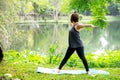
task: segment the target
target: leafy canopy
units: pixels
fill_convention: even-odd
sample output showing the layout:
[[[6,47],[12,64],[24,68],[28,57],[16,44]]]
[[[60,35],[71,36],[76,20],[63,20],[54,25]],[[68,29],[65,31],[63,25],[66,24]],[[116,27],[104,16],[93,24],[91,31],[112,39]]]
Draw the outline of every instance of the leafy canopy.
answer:
[[[112,2],[119,3],[120,1],[120,0],[62,0],[64,1],[63,5],[64,5],[61,10],[65,12],[68,12],[72,10],[76,10],[80,13],[82,14],[83,13],[86,11],[90,11],[92,16],[93,16],[93,17],[92,21],[89,22],[95,25],[101,27],[99,28],[103,28],[109,25],[108,24],[106,21],[106,14],[109,13],[108,9],[107,9],[111,1]]]

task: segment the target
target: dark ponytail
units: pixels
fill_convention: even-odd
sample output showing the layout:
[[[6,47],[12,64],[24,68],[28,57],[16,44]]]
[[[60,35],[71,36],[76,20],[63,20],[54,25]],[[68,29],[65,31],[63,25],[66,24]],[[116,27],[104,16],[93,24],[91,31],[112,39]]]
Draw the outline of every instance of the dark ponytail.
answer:
[[[79,22],[79,13],[78,15],[77,11],[73,11],[75,12],[71,15],[70,21],[73,22]]]
[[[77,11],[74,11],[74,13],[77,13]]]

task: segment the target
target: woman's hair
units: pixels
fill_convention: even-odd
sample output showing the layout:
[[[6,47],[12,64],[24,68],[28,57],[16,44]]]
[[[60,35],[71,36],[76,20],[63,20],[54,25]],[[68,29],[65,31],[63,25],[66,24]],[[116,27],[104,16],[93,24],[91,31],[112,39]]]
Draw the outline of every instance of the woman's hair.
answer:
[[[71,16],[70,21],[73,22],[78,22],[79,20],[79,14],[75,11]]]

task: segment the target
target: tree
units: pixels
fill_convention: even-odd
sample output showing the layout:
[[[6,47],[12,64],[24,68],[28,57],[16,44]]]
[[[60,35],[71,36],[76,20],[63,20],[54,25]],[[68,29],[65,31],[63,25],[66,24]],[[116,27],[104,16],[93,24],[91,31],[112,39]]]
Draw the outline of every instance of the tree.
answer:
[[[63,0],[49,0],[49,2],[52,7],[52,14],[55,22],[58,22],[58,18],[60,14],[60,9],[62,1]]]
[[[70,9],[71,10],[69,6],[70,2],[70,0],[62,0],[61,6],[60,10],[61,12],[66,14],[69,13]]]
[[[12,40],[13,37],[15,37],[10,35],[14,35],[13,34],[15,31],[15,27],[13,25],[17,19],[17,16],[16,16],[18,12],[18,5],[17,7],[18,3],[17,5],[18,0],[0,0],[0,42],[3,46],[3,49],[5,49],[9,47],[10,47]]]
[[[65,3],[66,9],[69,8],[68,10],[76,10],[80,13],[82,14],[83,13],[88,10],[91,11],[91,14],[93,17],[92,21],[89,23],[93,23],[95,25],[101,27],[99,28],[103,28],[107,26],[108,24],[106,21],[106,14],[109,13],[108,9],[107,9],[110,3],[111,2],[115,2],[116,3],[120,2],[119,0],[69,0],[69,2],[66,0],[63,0],[68,3],[66,5]]]
[[[35,14],[38,13],[41,17],[42,15],[42,19],[45,19],[45,16],[48,15],[47,10],[48,12],[51,8],[51,7],[48,0],[31,0],[34,8],[34,12]]]
[[[110,12],[107,14],[111,15],[115,15],[113,16],[119,15],[120,11],[119,13],[119,4],[117,3],[112,2],[111,4],[110,2],[110,6],[108,8]]]

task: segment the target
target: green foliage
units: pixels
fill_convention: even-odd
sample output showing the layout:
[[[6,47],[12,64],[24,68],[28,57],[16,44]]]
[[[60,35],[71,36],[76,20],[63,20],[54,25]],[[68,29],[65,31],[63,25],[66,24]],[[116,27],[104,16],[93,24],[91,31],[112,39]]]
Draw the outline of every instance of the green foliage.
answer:
[[[16,14],[17,16],[17,11],[19,10],[16,5],[14,5],[16,1],[17,3],[17,0],[0,0],[0,35],[2,35],[0,39],[0,41],[2,44],[4,49],[8,49],[6,48],[10,47],[12,40],[11,41],[12,37],[10,36],[14,34],[11,32],[15,32],[14,22],[17,21],[18,16],[17,18]]]
[[[106,23],[105,19],[106,21],[106,17],[105,17],[107,12],[108,12],[107,8],[109,4],[108,5],[108,1],[104,0],[97,0],[93,1],[91,0],[90,5],[89,3],[90,9],[91,10],[93,17],[93,21],[91,22],[95,25],[101,27],[99,28],[103,28],[109,25],[107,24],[109,23]],[[103,3],[104,3],[104,4],[103,5]]]
[[[66,2],[65,5],[64,7],[63,5],[63,11],[66,11],[66,9],[71,11],[72,10],[76,10],[80,13],[84,13],[86,11],[91,11],[91,14],[93,17],[92,21],[89,22],[93,24],[96,26],[101,27],[99,28],[104,28],[108,26],[108,23],[106,21],[106,14],[109,13],[108,8],[109,4],[112,2],[118,3],[120,1],[118,0],[69,0],[69,3],[68,0],[63,0]]]
[[[58,59],[59,55],[59,54],[56,53],[56,48],[57,50],[58,46],[57,44],[52,44],[49,48],[49,57],[48,55],[49,59],[49,61],[48,59],[49,63],[53,63],[51,64],[55,63],[54,64],[58,62],[57,60],[60,60]]]
[[[113,67],[118,67],[119,69],[120,65],[120,61],[119,63],[120,59],[120,54],[119,56],[120,52],[119,50],[117,51],[106,51],[100,55],[100,56],[96,54],[91,54],[90,52],[87,56],[86,54],[86,57],[88,61],[89,67],[94,68],[98,67],[97,68]],[[72,56],[68,62],[67,65],[71,67],[80,66],[78,67],[83,67],[83,64],[80,60],[78,56],[74,54],[73,56],[72,54]]]
[[[81,13],[89,9],[88,2],[89,4],[89,0],[70,0],[70,5],[69,3],[70,9],[76,10]]]
[[[105,18],[107,12],[109,11],[107,9],[108,5],[108,1],[104,0],[89,0],[91,1],[87,0],[79,0],[81,1],[77,0],[76,1],[76,5],[74,6],[75,3],[73,3],[73,0],[72,0],[71,5],[72,5],[71,8],[73,8],[77,9],[77,11],[81,12],[85,12],[86,10],[90,10],[92,13],[93,19],[94,20],[90,22],[93,23],[95,25],[101,27],[99,28],[103,28],[107,26],[108,26],[105,20],[106,20],[106,16]]]
[[[69,0],[63,0],[63,4],[62,2],[60,10],[62,13],[69,13],[70,9],[68,6],[69,6],[70,2]]]
[[[49,64],[60,64],[60,62],[63,58],[60,54],[56,54],[55,52],[57,48],[57,45],[53,45],[49,48],[50,52],[49,50],[49,56],[44,57],[39,54],[38,52],[34,51],[26,50],[19,52],[12,50],[10,50],[4,53],[5,54],[5,58],[9,61],[13,62],[17,63],[15,62],[20,63],[18,62],[23,63],[34,63],[41,64],[45,64],[49,62]],[[120,57],[119,53],[120,55],[120,50],[116,51],[118,50],[114,51],[106,51],[100,55],[88,53],[88,55],[86,55],[86,59],[88,60],[89,67],[92,68],[105,68],[110,67],[108,68],[114,67],[118,67],[119,69],[120,65]],[[77,54],[73,54],[68,61],[67,64],[70,67],[84,67],[83,64],[79,58]]]
[[[88,61],[89,67],[92,68],[99,68],[114,67],[118,67],[119,69],[120,65],[120,61],[119,63],[120,59],[120,54],[119,56],[120,51],[119,50],[117,51],[106,51],[100,55],[88,53],[90,54],[86,55],[86,57]],[[83,64],[79,58],[76,54],[73,54],[70,58],[68,62],[67,63],[68,66],[71,67],[77,67],[75,66],[83,67]]]
[[[90,59],[88,58],[88,60],[90,67],[102,67],[103,69],[104,67],[120,67],[120,62],[119,61],[120,61],[120,55],[119,55],[120,51],[107,51],[103,53],[99,56],[96,55],[96,56],[94,56]],[[87,57],[88,57],[88,56]],[[89,57],[90,57],[90,56]]]
[[[47,15],[47,11],[52,8],[49,3],[48,0],[32,0],[33,5],[34,9],[35,10],[37,10],[35,11],[41,15],[44,15],[44,17],[46,13]]]
[[[98,27],[103,28],[107,27],[109,25],[105,20],[100,17],[94,17],[94,19],[88,23],[91,23]]]
[[[70,58],[67,63],[68,66],[73,67],[77,66],[78,64],[79,59],[78,61],[79,57],[75,54],[73,54]]]
[[[28,50],[23,50],[25,51],[18,52],[14,50],[10,50],[4,53],[6,57],[6,59],[12,62],[19,63],[34,63],[32,62],[39,64],[37,63],[41,64],[39,63],[43,64],[47,62],[46,61],[44,57],[43,56],[39,56],[41,55],[37,52],[32,51]]]
[[[120,61],[119,63],[120,59],[120,54],[119,56],[120,51],[116,51],[110,52],[112,51],[107,51],[105,55],[105,53],[100,56],[100,57],[104,56],[104,60],[103,58],[98,59],[101,64],[103,63],[106,63],[102,66],[109,67],[120,67]],[[106,62],[104,62],[104,61],[105,61]]]
[[[26,10],[25,8],[26,12],[27,13],[28,13],[32,12],[34,8],[32,4],[32,2],[27,2],[25,6]]]

